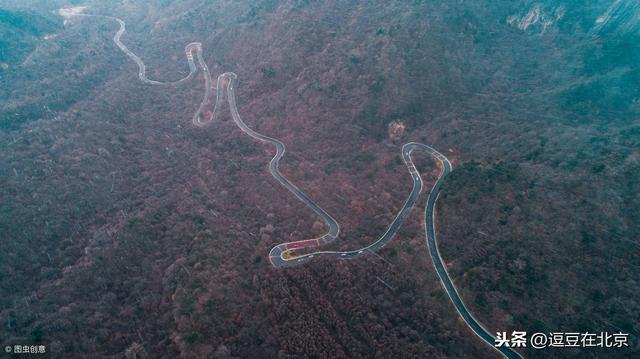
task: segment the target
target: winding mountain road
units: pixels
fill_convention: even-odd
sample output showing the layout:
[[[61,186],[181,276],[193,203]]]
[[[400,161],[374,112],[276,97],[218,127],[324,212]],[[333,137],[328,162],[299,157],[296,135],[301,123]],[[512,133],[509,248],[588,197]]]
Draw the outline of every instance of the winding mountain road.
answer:
[[[366,247],[349,251],[317,251],[299,255],[294,252],[300,249],[318,248],[335,240],[341,231],[338,222],[282,174],[279,170],[279,164],[286,151],[285,145],[279,140],[259,133],[253,130],[243,122],[238,112],[235,95],[235,86],[237,82],[237,75],[232,72],[223,73],[217,78],[216,89],[216,103],[209,118],[202,120],[203,109],[210,104],[212,83],[211,75],[202,54],[202,44],[197,42],[190,43],[184,48],[190,71],[186,77],[172,82],[163,82],[147,79],[145,63],[121,42],[121,37],[125,31],[125,22],[118,18],[109,16],[75,13],[64,16],[61,10],[61,15],[66,17],[77,16],[98,17],[110,19],[118,22],[120,27],[112,39],[118,47],[139,66],[138,77],[142,82],[152,85],[176,85],[188,80],[198,71],[192,55],[195,51],[200,66],[203,70],[205,85],[205,92],[202,100],[192,119],[194,125],[203,126],[213,121],[217,110],[224,100],[225,89],[233,120],[244,133],[261,142],[273,145],[276,149],[276,153],[269,163],[269,171],[276,180],[320,216],[329,229],[325,234],[317,238],[283,243],[277,245],[270,250],[269,257],[272,265],[277,267],[299,264],[310,260],[315,257],[332,257],[342,259],[350,259],[382,248],[396,233],[414,206],[423,188],[423,181],[413,162],[411,155],[414,150],[426,152],[436,160],[441,171],[429,194],[425,208],[425,231],[427,245],[441,283],[458,313],[472,331],[476,335],[508,359],[523,358],[520,354],[510,348],[498,348],[494,346],[495,338],[476,320],[463,303],[447,271],[438,249],[435,233],[434,212],[444,178],[450,173],[452,166],[446,156],[429,146],[413,141],[402,146],[402,158],[413,180],[413,187],[406,201],[385,232],[375,241]]]
[[[127,48],[121,41],[121,37],[126,30],[126,25],[124,21],[118,18],[110,16],[78,13],[75,13],[70,16],[96,17],[110,19],[118,22],[120,27],[114,36],[113,40],[118,48],[122,51],[136,63],[139,69],[138,76],[141,81],[147,84],[156,85],[176,85],[188,80],[197,72],[197,68],[194,62],[192,52],[195,50],[198,54],[200,60],[202,58],[201,54],[202,50],[201,43],[194,42],[189,44],[185,47],[185,51],[187,58],[190,71],[188,75],[181,79],[174,81],[166,82],[162,82],[148,79],[146,75],[146,67],[141,58]]]
[[[441,283],[458,313],[472,331],[480,338],[508,359],[519,359],[523,358],[519,353],[510,348],[504,346],[497,348],[495,346],[495,337],[491,335],[489,331],[477,321],[464,304],[453,283],[438,249],[435,232],[435,205],[438,200],[443,180],[450,172],[452,167],[448,159],[437,151],[433,153],[442,166],[441,174],[430,191],[425,208],[425,230],[427,245]]]

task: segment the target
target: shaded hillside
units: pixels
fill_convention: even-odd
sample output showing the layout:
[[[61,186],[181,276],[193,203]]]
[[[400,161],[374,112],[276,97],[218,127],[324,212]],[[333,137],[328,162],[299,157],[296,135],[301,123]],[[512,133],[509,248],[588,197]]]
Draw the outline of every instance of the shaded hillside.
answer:
[[[52,33],[61,29],[62,27],[60,22],[50,16],[45,17],[38,13],[32,11],[24,10],[11,11],[0,8],[0,63],[4,63],[2,70],[6,70],[10,66],[14,66],[18,64],[28,56],[35,48],[45,35]]]

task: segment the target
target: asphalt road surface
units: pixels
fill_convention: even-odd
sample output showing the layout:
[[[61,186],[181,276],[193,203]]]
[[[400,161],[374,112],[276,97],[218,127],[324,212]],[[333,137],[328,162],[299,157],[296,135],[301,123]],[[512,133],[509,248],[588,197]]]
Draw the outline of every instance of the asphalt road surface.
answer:
[[[276,266],[280,266],[296,264],[307,261],[315,257],[333,257],[341,259],[350,259],[360,255],[367,254],[368,251],[375,251],[381,248],[395,235],[414,206],[421,191],[422,191],[423,183],[420,175],[412,161],[411,154],[415,149],[420,150],[433,155],[437,158],[445,158],[434,149],[426,145],[412,142],[405,144],[402,148],[402,158],[412,177],[413,187],[407,199],[396,216],[387,229],[377,240],[365,247],[348,251],[318,251],[301,255],[295,255],[290,252],[305,247],[317,247],[325,244],[329,241],[318,241],[318,243],[309,242],[310,240],[282,243],[272,248],[269,255],[272,264]]]
[[[269,163],[269,171],[275,179],[322,218],[328,228],[327,233],[317,238],[278,244],[270,250],[269,257],[271,263],[277,267],[301,264],[315,257],[332,257],[342,259],[349,259],[381,249],[396,233],[414,206],[423,188],[423,181],[412,160],[411,155],[414,150],[426,152],[438,161],[441,171],[428,196],[425,208],[425,230],[427,246],[441,283],[458,313],[473,333],[507,358],[523,358],[520,354],[510,348],[494,348],[495,338],[473,316],[467,309],[457,291],[446,269],[438,249],[435,232],[434,212],[444,178],[449,174],[452,168],[450,161],[438,151],[427,145],[413,142],[402,145],[402,158],[413,180],[413,187],[406,201],[384,234],[368,246],[350,251],[318,251],[297,255],[294,251],[304,248],[318,248],[336,239],[341,231],[338,222],[283,175],[279,172],[279,163],[286,151],[286,147],[281,141],[254,131],[243,122],[238,112],[235,95],[235,88],[238,76],[232,72],[223,73],[217,78],[216,91],[216,102],[213,111],[208,119],[202,120],[203,109],[210,104],[212,83],[211,75],[202,54],[202,43],[194,42],[189,44],[184,48],[190,71],[188,75],[180,80],[169,82],[163,82],[147,79],[145,63],[119,40],[125,31],[125,22],[118,18],[109,16],[85,14],[74,14],[74,16],[88,16],[105,18],[117,21],[120,26],[113,39],[116,45],[139,66],[138,77],[142,82],[152,85],[175,85],[190,79],[197,71],[193,56],[195,51],[205,82],[205,95],[191,121],[197,126],[203,126],[214,120],[215,114],[225,97],[225,89],[233,120],[242,131],[256,140],[275,146],[276,153]]]

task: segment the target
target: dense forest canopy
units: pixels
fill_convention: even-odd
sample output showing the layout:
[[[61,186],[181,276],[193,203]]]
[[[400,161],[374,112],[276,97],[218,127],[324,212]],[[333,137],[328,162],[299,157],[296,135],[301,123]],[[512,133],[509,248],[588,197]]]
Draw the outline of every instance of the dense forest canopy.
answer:
[[[523,349],[525,358],[627,358],[637,356],[640,313],[638,266],[640,219],[640,2],[619,0],[573,1],[519,1],[184,0],[180,1],[0,0],[0,324],[0,345],[43,344],[60,357],[356,357],[488,358],[498,354],[466,328],[440,285],[424,240],[424,195],[396,237],[377,253],[347,261],[319,259],[300,267],[273,269],[266,254],[277,243],[316,237],[324,231],[322,221],[271,178],[266,167],[274,151],[242,133],[231,120],[227,104],[209,127],[195,128],[190,121],[205,91],[201,73],[177,86],[151,86],[139,81],[137,65],[112,41],[120,24],[111,18],[63,17],[57,10],[82,5],[84,13],[118,17],[127,23],[121,40],[145,62],[148,77],[169,82],[189,74],[184,47],[198,41],[213,78],[230,70],[239,75],[236,91],[239,112],[250,127],[287,143],[280,170],[340,222],[342,234],[327,250],[349,250],[370,244],[386,230],[412,187],[400,154],[402,143],[424,142],[445,154],[454,164],[434,212],[441,255],[468,309],[491,331],[626,332],[632,337],[628,349]],[[427,192],[440,171],[430,156],[415,156]]]

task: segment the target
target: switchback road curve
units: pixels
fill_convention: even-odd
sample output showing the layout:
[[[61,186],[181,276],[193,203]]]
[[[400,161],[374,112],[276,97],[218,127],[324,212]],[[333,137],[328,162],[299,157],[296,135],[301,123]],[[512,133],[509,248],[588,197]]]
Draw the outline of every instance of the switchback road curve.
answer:
[[[248,127],[242,120],[238,112],[235,95],[235,85],[237,81],[237,74],[230,72],[218,76],[217,89],[217,99],[213,117],[220,101],[224,99],[224,87],[226,83],[227,97],[234,122],[243,132],[256,139],[275,146],[277,152],[270,162],[269,170],[274,178],[317,213],[329,227],[329,232],[319,238],[283,243],[272,248],[269,254],[270,261],[275,266],[281,266],[299,264],[315,257],[324,256],[345,259],[356,257],[369,251],[375,251],[383,247],[396,233],[414,206],[423,188],[423,181],[413,162],[411,155],[414,150],[419,150],[427,153],[437,160],[441,171],[429,194],[425,208],[425,232],[429,251],[441,283],[458,313],[473,332],[490,346],[509,359],[523,358],[520,354],[510,348],[502,347],[498,348],[494,347],[495,339],[473,316],[467,309],[453,284],[438,250],[435,233],[434,211],[444,178],[450,173],[452,166],[449,160],[441,153],[429,146],[419,143],[411,142],[402,146],[402,158],[412,177],[413,187],[407,199],[397,215],[383,235],[370,245],[356,250],[348,251],[317,251],[301,255],[286,254],[293,250],[304,248],[316,248],[335,240],[339,233],[339,226],[337,222],[304,193],[279,172],[279,162],[285,152],[285,146],[281,141],[261,134]]]
[[[414,150],[426,152],[436,159],[441,171],[429,194],[425,208],[425,232],[428,249],[441,283],[458,313],[472,331],[493,348],[509,359],[522,358],[520,354],[509,348],[494,348],[495,338],[473,316],[467,309],[457,291],[447,271],[438,249],[435,233],[434,211],[444,178],[450,173],[452,166],[446,156],[429,146],[413,142],[405,144],[402,148],[402,158],[412,178],[413,187],[406,201],[384,234],[368,246],[350,251],[317,251],[296,256],[295,251],[300,249],[318,248],[336,239],[340,231],[340,227],[337,221],[283,175],[279,172],[279,163],[286,151],[286,147],[281,141],[254,131],[243,122],[238,112],[235,95],[235,86],[237,82],[237,75],[232,72],[223,73],[218,77],[216,85],[216,102],[213,111],[208,119],[202,120],[203,109],[210,103],[212,83],[210,72],[202,55],[202,45],[196,41],[184,47],[190,71],[188,75],[180,80],[169,82],[163,82],[147,79],[145,63],[119,40],[125,31],[125,22],[118,18],[109,16],[84,14],[76,14],[72,16],[88,16],[105,18],[117,21],[120,27],[113,39],[116,45],[137,64],[139,69],[138,76],[142,82],[152,85],[176,85],[189,79],[198,71],[192,55],[195,50],[205,81],[205,94],[192,120],[195,126],[203,126],[213,121],[217,110],[224,99],[225,89],[233,120],[243,132],[255,139],[275,146],[277,152],[269,164],[269,171],[274,178],[322,218],[328,228],[327,233],[317,238],[291,242],[282,243],[272,248],[269,254],[270,261],[276,267],[303,263],[315,257],[333,257],[341,259],[350,259],[370,251],[375,251],[383,247],[396,233],[414,206],[423,188],[423,181],[413,162],[411,155]]]
[[[427,203],[425,207],[425,230],[427,245],[437,273],[441,283],[458,313],[472,331],[480,338],[493,348],[509,359],[522,359],[523,357],[517,352],[510,348],[505,347],[495,348],[495,337],[478,321],[475,318],[466,307],[455,287],[447,270],[438,248],[435,231],[435,206],[439,196],[443,180],[451,171],[452,166],[448,159],[437,151],[431,153],[440,162],[441,168],[441,173],[431,190],[428,196]]]
[[[176,85],[188,80],[197,72],[197,68],[194,62],[192,52],[196,51],[200,59],[202,50],[201,44],[196,42],[188,44],[185,48],[185,51],[190,71],[188,75],[181,79],[174,81],[166,82],[162,82],[148,79],[146,75],[146,67],[142,59],[128,49],[121,41],[121,37],[126,30],[126,25],[124,21],[118,18],[110,16],[77,13],[70,16],[96,17],[109,19],[118,22],[120,27],[112,39],[116,45],[122,51],[136,63],[139,69],[138,76],[141,81],[147,84],[156,85]]]

